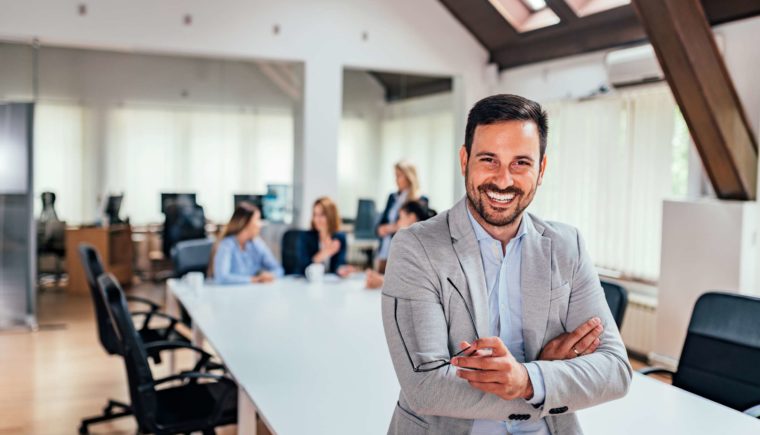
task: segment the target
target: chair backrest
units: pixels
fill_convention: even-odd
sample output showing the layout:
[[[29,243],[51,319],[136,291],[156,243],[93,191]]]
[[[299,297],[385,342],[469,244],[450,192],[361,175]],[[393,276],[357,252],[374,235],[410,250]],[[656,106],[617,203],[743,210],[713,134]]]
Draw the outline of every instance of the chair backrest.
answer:
[[[601,284],[604,290],[606,300],[618,328],[618,329],[622,328],[622,325],[628,302],[628,293],[626,289],[620,285],[601,280]]]
[[[190,204],[188,199],[183,201],[168,204],[165,211],[165,217],[162,237],[163,251],[166,258],[170,258],[171,254],[171,249],[180,241],[203,238],[206,236],[205,227],[205,214],[203,208],[196,204]]]
[[[208,238],[197,239],[182,241],[177,243],[172,250],[172,256],[175,272],[175,276],[180,277],[189,272],[201,272],[206,274],[209,264],[214,242]]]
[[[760,298],[728,293],[710,292],[702,295],[697,301],[693,310],[677,372],[673,378],[673,385],[737,410],[742,411],[760,403],[760,320]]]
[[[282,259],[282,266],[286,275],[301,273],[301,260],[304,250],[305,237],[307,232],[303,230],[291,229],[286,231],[282,239],[282,249],[281,253]]]
[[[376,237],[375,229],[377,222],[377,215],[375,201],[370,199],[359,199],[357,212],[354,229],[354,237],[357,239],[375,239]]]
[[[97,279],[105,272],[101,258],[95,248],[91,245],[82,242],[78,247],[79,254],[95,311],[95,315],[98,331],[98,336],[101,344],[109,354],[120,354],[120,349],[113,325],[106,306],[106,303],[98,286]]]
[[[157,404],[154,380],[143,343],[133,323],[123,291],[115,277],[110,272],[100,276],[98,280],[99,288],[106,303],[109,314],[115,327],[116,336],[121,349],[125,364],[132,408],[141,430],[145,432],[153,432],[157,408]]]

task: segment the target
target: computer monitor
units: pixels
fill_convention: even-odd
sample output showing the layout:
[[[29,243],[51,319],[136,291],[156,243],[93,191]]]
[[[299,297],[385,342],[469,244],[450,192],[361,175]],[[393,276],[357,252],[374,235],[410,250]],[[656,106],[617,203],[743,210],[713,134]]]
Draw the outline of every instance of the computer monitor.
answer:
[[[356,239],[373,239],[377,237],[376,234],[375,229],[377,214],[374,200],[368,199],[359,199],[357,212],[354,229],[354,235]]]
[[[110,224],[123,223],[119,216],[120,209],[123,199],[124,195],[122,193],[118,195],[108,195],[105,208],[104,213],[108,219]]]
[[[197,204],[196,199],[196,193],[161,193],[161,210],[162,214],[166,214],[166,210],[168,205],[175,203],[179,201],[185,201],[193,205]]]
[[[247,202],[252,204],[256,206],[260,210],[262,219],[266,219],[264,212],[264,195],[256,194],[234,194],[234,208],[241,202]]]

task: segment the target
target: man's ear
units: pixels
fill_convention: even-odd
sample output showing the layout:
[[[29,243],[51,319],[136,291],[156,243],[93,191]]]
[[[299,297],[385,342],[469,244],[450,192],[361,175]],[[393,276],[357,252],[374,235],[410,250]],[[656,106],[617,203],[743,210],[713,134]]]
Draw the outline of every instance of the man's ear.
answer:
[[[543,157],[541,160],[540,165],[540,170],[537,185],[541,185],[542,183],[544,173],[546,166],[547,160],[547,156],[545,153]]]
[[[468,156],[469,158],[466,147],[464,144],[460,147],[459,153],[460,163],[460,168],[461,174],[463,177],[466,175],[466,171],[468,160]]]

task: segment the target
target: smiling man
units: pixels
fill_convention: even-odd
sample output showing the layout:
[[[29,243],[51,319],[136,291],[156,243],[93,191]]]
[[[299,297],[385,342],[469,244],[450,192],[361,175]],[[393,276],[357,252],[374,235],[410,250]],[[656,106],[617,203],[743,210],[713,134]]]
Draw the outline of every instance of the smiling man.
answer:
[[[546,166],[547,115],[537,103],[515,95],[495,95],[479,101],[469,112],[465,141],[459,152],[461,171],[465,178],[466,196],[449,210],[400,232],[393,239],[383,291],[383,320],[389,349],[402,390],[388,432],[394,434],[582,434],[574,411],[621,397],[628,391],[632,373],[621,338],[609,310],[597,274],[575,227],[544,220],[525,212],[541,184]]]

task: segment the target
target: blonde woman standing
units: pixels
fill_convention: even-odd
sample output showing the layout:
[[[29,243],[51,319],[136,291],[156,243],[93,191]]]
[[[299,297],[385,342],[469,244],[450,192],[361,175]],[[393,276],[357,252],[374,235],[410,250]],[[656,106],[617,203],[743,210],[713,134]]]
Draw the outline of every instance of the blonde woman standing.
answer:
[[[398,229],[397,223],[401,206],[408,201],[418,201],[427,207],[428,203],[428,198],[420,194],[420,187],[416,169],[414,165],[406,161],[399,161],[394,166],[397,191],[390,194],[376,231],[377,234],[380,239],[380,247],[378,253],[378,262],[377,269],[380,273],[384,272],[385,266],[388,256],[392,236]]]

